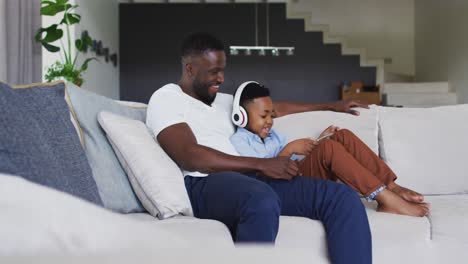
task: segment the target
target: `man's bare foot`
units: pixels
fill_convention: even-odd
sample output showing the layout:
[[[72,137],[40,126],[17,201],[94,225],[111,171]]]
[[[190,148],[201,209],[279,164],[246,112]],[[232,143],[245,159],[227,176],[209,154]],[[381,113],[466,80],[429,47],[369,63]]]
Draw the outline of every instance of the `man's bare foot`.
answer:
[[[424,203],[424,197],[422,194],[401,186],[393,182],[387,186],[389,190],[395,193],[404,199],[409,202],[418,203]]]
[[[426,216],[429,212],[429,205],[426,203],[413,203],[405,200],[401,197],[390,190],[385,189],[375,197],[378,203],[377,212],[383,212],[410,216],[421,217]]]

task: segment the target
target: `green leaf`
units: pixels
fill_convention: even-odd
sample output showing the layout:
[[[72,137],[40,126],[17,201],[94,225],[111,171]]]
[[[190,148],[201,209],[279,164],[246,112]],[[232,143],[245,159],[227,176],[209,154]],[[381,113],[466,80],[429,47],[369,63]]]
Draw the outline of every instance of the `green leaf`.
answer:
[[[63,35],[63,30],[59,29],[57,24],[54,24],[46,28],[40,28],[36,34],[35,39],[39,42],[43,44],[46,43],[50,43],[60,39]],[[44,32],[46,33],[45,37],[42,37]]]
[[[56,61],[56,62],[47,68],[45,75],[45,79],[49,82],[56,80],[63,79],[74,83],[79,86],[81,86],[82,85],[84,81],[81,75],[80,71],[79,71],[73,67],[73,65],[67,63],[63,63],[59,61]]]
[[[69,4],[64,4],[67,2],[59,4],[51,1],[43,1],[41,4],[41,15],[50,16],[54,16],[58,13],[62,12],[70,8],[72,6]]]
[[[41,15],[50,16],[55,16],[56,14],[65,10],[64,7],[65,6],[50,5],[46,5],[48,6],[41,7],[41,12],[40,10]]]
[[[84,44],[82,39],[79,39],[75,40],[75,46],[78,51],[83,52],[84,50]]]
[[[77,5],[74,5],[68,4],[68,0],[64,0],[48,1],[43,0],[41,3],[41,15],[51,16],[55,16],[58,13],[71,9],[76,8]]]
[[[75,42],[75,45],[78,51],[83,52],[87,52],[88,48],[92,45],[92,39],[87,35],[83,35],[81,39],[77,39]]]
[[[61,24],[66,24],[71,25],[79,23],[81,19],[81,16],[78,14],[68,13],[64,15],[64,17],[60,23]]]
[[[77,8],[79,6],[77,5],[70,5],[68,9],[67,10],[68,12],[72,11],[72,10]]]
[[[93,43],[93,41],[89,35],[87,35],[82,38],[82,39],[84,43],[85,43],[87,47],[91,46]]]
[[[66,2],[67,4],[69,0],[56,0],[57,4],[62,5],[66,4]]]
[[[80,72],[86,71],[88,67],[88,63],[93,60],[99,61],[94,57],[93,58],[89,58],[85,60],[85,61],[82,65],[79,71]]]
[[[55,53],[55,52],[59,52],[60,50],[60,48],[56,46],[46,43],[42,43],[43,47],[50,52]]]
[[[58,28],[57,29],[57,25],[52,25],[52,26],[46,29],[46,35],[44,39],[43,38],[43,42],[49,43],[53,42],[62,38],[63,34],[63,30]]]

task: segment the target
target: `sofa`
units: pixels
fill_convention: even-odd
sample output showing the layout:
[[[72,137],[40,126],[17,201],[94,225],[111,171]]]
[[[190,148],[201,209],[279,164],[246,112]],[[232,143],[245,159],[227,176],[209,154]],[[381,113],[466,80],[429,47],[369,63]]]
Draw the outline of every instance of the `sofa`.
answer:
[[[128,199],[120,203],[117,197],[106,196],[101,186],[107,184],[116,184],[114,179],[111,183],[96,179],[97,168],[91,166],[103,203],[99,205],[77,196],[0,170],[0,262],[28,262],[32,260],[50,263],[61,263],[65,260],[91,263],[132,261],[149,262],[155,260],[176,263],[189,261],[197,263],[216,263],[221,260],[227,263],[251,262],[268,263],[300,262],[309,263],[328,263],[325,230],[320,222],[306,218],[281,216],[279,231],[275,246],[255,245],[235,245],[227,228],[219,221],[198,219],[190,215],[190,211],[178,210],[183,213],[173,213],[159,218],[162,211],[149,209],[151,202],[138,194],[133,196],[134,203],[129,205]],[[369,219],[373,241],[373,263],[464,263],[468,258],[468,229],[463,228],[468,224],[468,140],[468,105],[457,105],[423,109],[372,106],[368,109],[360,109],[360,116],[324,111],[300,113],[275,119],[275,127],[291,140],[302,137],[317,137],[322,130],[332,124],[353,131],[377,154],[392,167],[398,176],[398,183],[423,193],[431,206],[430,215],[420,218],[375,212],[376,203],[363,200]],[[103,148],[96,145],[99,138],[112,141],[99,126],[97,112],[106,111],[144,122],[145,104],[129,102],[117,102],[68,85],[65,95],[68,106],[67,114],[74,129],[69,134],[81,143],[88,162],[97,166],[103,165],[100,159],[108,157],[121,162],[113,142],[109,142],[114,151],[100,152]],[[128,175],[128,164],[117,165],[129,178],[127,183],[136,194],[139,187]],[[94,123],[95,131],[83,124],[87,117]],[[114,169],[108,165],[101,170],[108,171]],[[96,153],[91,154],[87,148],[95,148]],[[177,171],[170,177],[180,177]],[[138,111],[130,114],[124,111]],[[119,188],[114,186],[112,192]]]

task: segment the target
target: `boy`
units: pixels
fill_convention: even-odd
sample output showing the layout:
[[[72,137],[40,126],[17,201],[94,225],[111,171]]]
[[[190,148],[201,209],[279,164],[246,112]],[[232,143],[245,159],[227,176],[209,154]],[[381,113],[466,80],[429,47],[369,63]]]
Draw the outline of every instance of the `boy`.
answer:
[[[376,211],[421,217],[427,215],[429,211],[429,205],[424,202],[424,197],[418,193],[398,185],[394,182],[397,178],[393,171],[358,138],[351,131],[331,126],[324,130],[319,137],[328,136],[330,137],[319,142],[308,138],[300,139],[287,143],[286,138],[272,128],[275,111],[270,97],[269,89],[255,82],[245,82],[239,87],[234,98],[233,113],[233,121],[238,127],[237,131],[230,139],[232,143],[241,156],[245,156],[261,158],[270,158],[278,156],[296,157],[297,154],[306,156],[299,164],[301,174],[335,181],[339,180],[361,193],[369,201],[375,200],[379,203]]]

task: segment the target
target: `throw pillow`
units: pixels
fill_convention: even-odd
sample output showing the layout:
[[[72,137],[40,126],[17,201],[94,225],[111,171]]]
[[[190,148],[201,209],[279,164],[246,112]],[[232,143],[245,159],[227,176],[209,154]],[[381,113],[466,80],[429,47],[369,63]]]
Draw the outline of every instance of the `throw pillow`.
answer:
[[[104,132],[100,127],[97,118],[98,113],[104,110],[139,120],[145,120],[146,116],[146,108],[134,108],[125,106],[110,99],[79,88],[69,82],[67,89],[74,112],[80,128],[84,135],[84,148],[90,164],[102,200],[105,207],[114,211],[125,213],[133,213],[145,211],[131,187],[129,181],[107,139]]]
[[[183,175],[180,169],[164,151],[153,138],[144,123],[138,120],[134,120],[103,111],[98,116],[98,120],[102,127],[106,132],[107,136],[127,174],[136,193],[145,208],[154,216],[163,219],[179,214],[186,215],[193,215],[189,198],[184,185]]]
[[[397,183],[425,194],[447,194],[468,193],[468,183],[467,179],[468,164],[465,159],[468,155],[468,141],[466,137],[468,133],[468,104],[430,108],[401,108],[381,107],[379,112],[380,142],[381,156],[394,171],[398,177]]]
[[[101,199],[88,162],[70,118],[69,108],[64,98],[65,85],[62,81],[49,84],[35,84],[14,89],[5,83],[0,83],[0,172],[10,174],[18,175],[30,181],[56,189],[76,196],[102,206]]]

